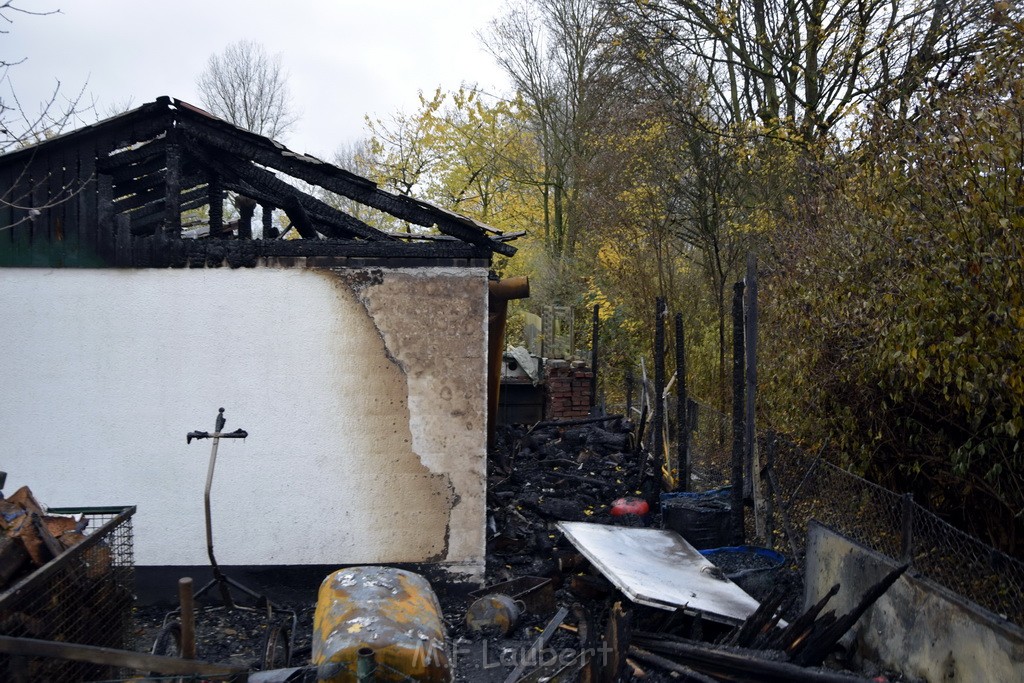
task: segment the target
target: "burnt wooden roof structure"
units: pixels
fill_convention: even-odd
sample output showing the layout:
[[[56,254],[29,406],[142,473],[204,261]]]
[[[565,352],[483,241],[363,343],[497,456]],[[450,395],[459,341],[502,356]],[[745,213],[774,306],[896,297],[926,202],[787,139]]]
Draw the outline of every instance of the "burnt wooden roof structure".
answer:
[[[0,266],[73,267],[161,267],[254,266],[262,259],[288,260],[302,257],[325,263],[424,265],[487,265],[494,254],[512,255],[517,250],[506,242],[519,234],[504,234],[472,219],[413,198],[388,192],[369,180],[311,156],[293,152],[277,142],[237,127],[182,101],[163,96],[132,111],[0,157]],[[384,232],[296,187],[280,176],[301,180],[411,224],[437,230],[397,234]],[[201,240],[182,236],[182,212],[208,206],[209,235]],[[276,239],[271,217],[274,210],[281,210],[302,239]],[[241,218],[230,226],[224,223],[223,206],[227,191],[238,194]],[[256,203],[262,207],[264,239],[254,239],[251,223]]]

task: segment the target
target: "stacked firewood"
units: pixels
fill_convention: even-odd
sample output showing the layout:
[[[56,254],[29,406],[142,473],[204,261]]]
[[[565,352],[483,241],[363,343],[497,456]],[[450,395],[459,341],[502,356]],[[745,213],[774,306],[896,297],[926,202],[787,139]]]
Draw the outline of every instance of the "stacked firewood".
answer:
[[[68,548],[84,539],[83,531],[85,520],[77,521],[71,517],[47,515],[28,487],[22,487],[10,496],[0,502],[0,591],[22,576],[45,564]]]

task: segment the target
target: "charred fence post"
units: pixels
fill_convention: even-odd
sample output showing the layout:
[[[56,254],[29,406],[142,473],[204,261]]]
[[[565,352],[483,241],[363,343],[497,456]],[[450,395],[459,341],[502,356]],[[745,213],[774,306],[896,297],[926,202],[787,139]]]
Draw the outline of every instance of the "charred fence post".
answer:
[[[766,485],[765,505],[766,547],[774,549],[775,526],[774,521],[774,507],[775,493],[770,482],[771,473],[774,463],[777,445],[777,435],[773,432],[769,432],[766,438],[766,454],[761,476]]]
[[[744,412],[745,408],[744,393],[745,383],[744,360],[745,355],[743,301],[744,284],[738,281],[734,286],[733,305],[732,309],[733,317],[733,415],[732,419],[733,427],[732,460],[732,492],[731,499],[734,540],[737,545],[742,545],[745,533],[744,522],[744,467],[745,463],[744,432]]]
[[[690,475],[690,465],[688,449],[690,436],[690,428],[688,416],[688,398],[686,377],[685,340],[682,313],[676,313],[675,318],[676,353],[677,397],[677,439],[678,469],[677,489],[684,492],[689,491]]]
[[[590,397],[590,408],[593,409],[597,404],[597,395],[599,356],[599,313],[600,305],[596,303],[593,307],[592,332],[591,369],[592,375]]]
[[[657,296],[656,300],[655,323],[654,358],[654,392],[653,449],[656,466],[660,468],[664,459],[664,413],[662,396],[665,385],[665,369],[664,365],[665,345],[665,299]]]
[[[627,419],[632,420],[632,407],[633,391],[634,377],[632,367],[626,369],[625,382],[625,399],[626,403],[625,414]]]
[[[913,499],[911,493],[907,493],[902,496],[902,527],[901,550],[901,558],[904,563],[912,563],[913,553]]]
[[[747,257],[745,284],[745,333],[744,337],[746,366],[745,371],[746,386],[745,405],[745,496],[753,500],[756,532],[759,538],[765,538],[763,506],[763,492],[760,483],[755,418],[755,406],[757,379],[758,285],[757,280],[757,262],[754,253],[749,253]]]

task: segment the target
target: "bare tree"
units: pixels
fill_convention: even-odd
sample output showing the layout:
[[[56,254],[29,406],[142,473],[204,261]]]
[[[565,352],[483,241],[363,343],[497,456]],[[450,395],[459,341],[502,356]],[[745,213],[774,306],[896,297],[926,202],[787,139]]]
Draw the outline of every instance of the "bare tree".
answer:
[[[94,108],[91,104],[85,103],[83,98],[85,86],[70,94],[63,91],[60,81],[55,81],[49,96],[35,107],[25,107],[19,98],[11,76],[11,69],[23,62],[25,58],[14,58],[0,57],[0,153],[4,153],[39,141],[62,132],[68,125],[81,120],[83,113]],[[18,16],[41,17],[57,14],[60,10],[31,10],[18,6],[14,0],[0,1],[0,35],[7,34]]]
[[[269,55],[261,44],[246,39],[227,45],[223,53],[211,55],[204,70],[197,80],[202,104],[212,113],[238,126],[273,139],[283,135],[298,121],[298,115],[291,107],[287,82],[288,74],[283,70],[280,54]]]

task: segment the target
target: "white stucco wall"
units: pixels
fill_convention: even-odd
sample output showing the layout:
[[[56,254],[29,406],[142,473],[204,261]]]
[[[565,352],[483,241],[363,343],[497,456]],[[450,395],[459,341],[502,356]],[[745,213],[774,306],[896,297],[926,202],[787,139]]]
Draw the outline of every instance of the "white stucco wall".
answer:
[[[5,353],[0,358],[0,469],[8,471],[6,493],[26,483],[43,503],[54,506],[135,504],[135,561],[140,565],[206,564],[202,496],[211,442],[185,443],[187,431],[212,430],[217,407],[226,407],[227,430],[247,429],[247,441],[221,441],[213,490],[214,547],[220,564],[330,564],[433,561],[479,569],[483,559],[486,389],[486,272],[481,269],[427,269],[380,271],[338,271],[266,268],[228,270],[138,270],[0,269],[0,335]]]

